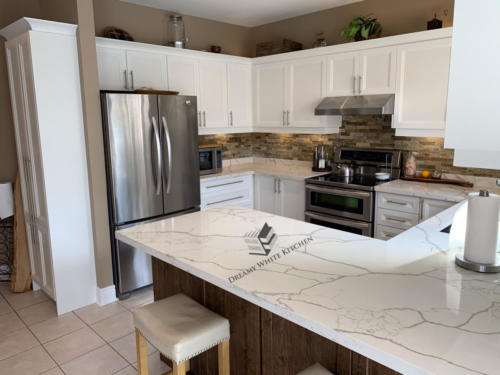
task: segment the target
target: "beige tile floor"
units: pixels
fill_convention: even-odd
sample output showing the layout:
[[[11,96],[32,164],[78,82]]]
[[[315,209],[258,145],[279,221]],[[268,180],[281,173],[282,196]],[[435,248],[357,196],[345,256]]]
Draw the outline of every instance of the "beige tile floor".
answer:
[[[57,375],[63,374],[122,375],[137,374],[136,365],[135,336],[132,315],[134,308],[153,302],[152,290],[144,290],[134,294],[128,299],[103,306],[93,305],[59,316],[56,313],[55,304],[41,291],[18,294],[11,293],[7,283],[0,283],[0,375],[28,375],[32,374]],[[150,375],[164,374],[169,368],[159,359],[159,351],[148,345]]]

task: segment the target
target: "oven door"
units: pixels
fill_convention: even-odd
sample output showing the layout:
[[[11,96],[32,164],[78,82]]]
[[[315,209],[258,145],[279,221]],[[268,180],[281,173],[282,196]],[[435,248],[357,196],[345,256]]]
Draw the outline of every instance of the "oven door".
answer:
[[[310,223],[319,225],[352,233],[369,237],[373,237],[373,227],[372,223],[365,222],[341,218],[321,214],[305,211],[305,221]]]
[[[215,148],[199,148],[199,155],[200,175],[214,174],[217,173],[217,154]]]
[[[330,215],[337,216],[364,221],[373,221],[373,192],[362,191],[320,186],[316,185],[306,184],[306,210],[323,213]]]

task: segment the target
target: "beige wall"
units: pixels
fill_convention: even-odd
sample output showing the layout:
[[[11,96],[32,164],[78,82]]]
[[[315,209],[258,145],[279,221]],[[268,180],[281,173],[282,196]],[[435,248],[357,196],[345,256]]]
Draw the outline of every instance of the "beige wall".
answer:
[[[0,182],[9,181],[14,181],[17,170],[17,162],[12,115],[5,52],[4,39],[0,36]],[[18,19],[25,16],[34,17],[40,17],[40,7],[39,0],[0,0],[0,28],[7,26]]]
[[[140,6],[116,0],[94,0],[96,35],[101,36],[106,26],[116,26],[124,29],[132,35],[135,41],[156,44],[166,44],[166,27],[169,13],[158,9]],[[241,56],[249,56],[251,52],[250,35],[250,29],[243,27],[209,20],[190,16],[183,16],[188,39],[187,48],[199,50],[208,49],[212,45],[221,45],[223,53]]]
[[[362,2],[331,9],[289,19],[253,28],[251,32],[252,56],[255,56],[255,43],[285,38],[301,42],[305,48],[311,48],[317,32],[325,32],[328,45],[342,43],[339,33],[340,29],[347,25],[355,16],[373,13],[381,21],[383,28],[382,36],[388,36],[426,30],[427,21],[433,18],[434,13],[438,13],[446,26],[451,26],[454,0],[364,0]],[[443,12],[445,8],[449,10],[448,16],[444,17]]]

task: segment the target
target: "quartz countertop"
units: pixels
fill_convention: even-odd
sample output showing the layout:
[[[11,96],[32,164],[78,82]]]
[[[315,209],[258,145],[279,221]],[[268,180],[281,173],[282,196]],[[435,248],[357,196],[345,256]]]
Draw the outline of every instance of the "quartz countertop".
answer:
[[[479,274],[459,268],[454,264],[454,255],[459,249],[449,249],[448,236],[439,231],[451,223],[455,212],[464,203],[459,203],[388,241],[378,240],[245,208],[227,206],[127,228],[116,232],[117,238],[181,269],[386,366],[404,374],[499,374],[498,360],[500,351],[500,276],[493,274]],[[279,237],[268,256],[250,255],[248,233],[260,229],[267,222]]]

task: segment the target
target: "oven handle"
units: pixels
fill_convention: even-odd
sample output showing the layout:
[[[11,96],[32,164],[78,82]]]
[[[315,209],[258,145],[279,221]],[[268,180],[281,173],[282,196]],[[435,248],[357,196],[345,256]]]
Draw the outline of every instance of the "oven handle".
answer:
[[[372,223],[361,222],[349,220],[345,220],[337,218],[333,218],[329,216],[313,213],[309,211],[306,211],[304,216],[336,224],[339,224],[352,227],[354,228],[365,229],[370,227]]]
[[[368,198],[372,195],[371,194],[370,192],[364,192],[351,190],[347,190],[331,188],[324,188],[318,187],[314,185],[306,184],[306,190],[308,190],[329,194],[333,194],[350,197],[359,198]]]

